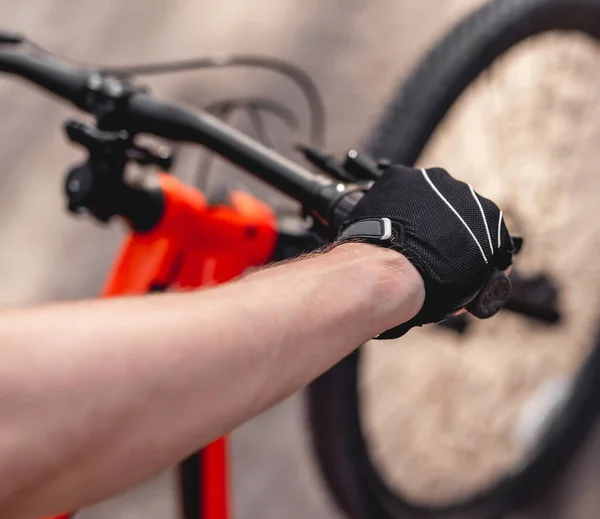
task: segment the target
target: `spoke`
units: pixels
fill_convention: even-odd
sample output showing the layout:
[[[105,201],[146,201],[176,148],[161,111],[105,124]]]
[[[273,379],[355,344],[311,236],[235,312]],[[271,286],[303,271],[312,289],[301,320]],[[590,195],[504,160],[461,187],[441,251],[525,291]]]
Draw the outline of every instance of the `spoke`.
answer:
[[[206,151],[200,159],[196,172],[194,185],[201,191],[206,192],[208,188],[210,173],[214,164],[215,157],[215,153]],[[212,106],[207,107],[207,111],[208,111],[225,122],[228,121],[233,111],[234,107],[226,103],[219,103]]]
[[[270,148],[274,148],[274,144],[271,138],[268,133],[266,126],[262,117],[259,108],[254,104],[250,104],[247,109],[248,115],[254,130],[259,141],[265,146]]]

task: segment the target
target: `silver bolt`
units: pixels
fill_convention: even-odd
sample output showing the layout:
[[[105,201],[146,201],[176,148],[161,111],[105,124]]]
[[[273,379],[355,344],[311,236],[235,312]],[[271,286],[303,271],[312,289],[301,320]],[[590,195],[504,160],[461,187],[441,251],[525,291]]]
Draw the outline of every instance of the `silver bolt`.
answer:
[[[358,156],[358,154],[356,150],[351,150],[348,152],[348,156],[353,159],[357,158]]]
[[[123,93],[124,89],[122,82],[118,80],[114,79],[110,79],[106,81],[105,87],[108,94],[116,97],[121,95]]]
[[[98,73],[94,73],[89,77],[88,82],[88,88],[92,90],[99,90],[103,82],[102,76]]]
[[[341,192],[343,192],[345,189],[345,185],[341,183],[338,183],[336,186],[336,191]]]

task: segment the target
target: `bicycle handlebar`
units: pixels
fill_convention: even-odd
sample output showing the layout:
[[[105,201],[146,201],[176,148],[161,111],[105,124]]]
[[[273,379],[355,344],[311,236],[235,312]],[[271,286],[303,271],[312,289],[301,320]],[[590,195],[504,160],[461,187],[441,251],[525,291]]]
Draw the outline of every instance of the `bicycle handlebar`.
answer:
[[[35,55],[12,51],[0,50],[0,71],[17,75],[70,102],[79,108],[85,109],[83,94],[90,75],[89,71],[80,70],[50,55]]]
[[[271,150],[206,113],[192,110],[156,99],[147,93],[115,78],[107,78],[95,71],[82,69],[44,53],[29,53],[6,49],[0,51],[0,71],[15,74],[70,102],[80,109],[97,116],[109,110],[119,110],[116,119],[121,128],[132,133],[146,133],[171,140],[195,143],[205,146],[275,187],[326,218],[331,210],[345,193],[346,186],[325,176],[315,174]],[[101,83],[105,81],[116,89],[103,91]],[[339,220],[344,217],[337,209],[336,213]]]
[[[135,93],[128,99],[126,122],[127,128],[136,133],[147,133],[172,140],[196,143],[209,148],[244,169],[253,173],[281,191],[312,208],[317,201],[319,191],[324,185],[330,183],[330,179],[316,175],[283,156],[260,144],[241,132],[227,125],[217,118],[205,112],[194,112],[182,107],[161,101],[145,93]]]

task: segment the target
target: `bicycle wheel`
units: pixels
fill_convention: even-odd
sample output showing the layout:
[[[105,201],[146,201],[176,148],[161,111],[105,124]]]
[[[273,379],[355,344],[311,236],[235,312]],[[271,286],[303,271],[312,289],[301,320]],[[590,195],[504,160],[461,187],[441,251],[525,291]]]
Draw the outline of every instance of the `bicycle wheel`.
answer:
[[[600,234],[596,216],[600,179],[589,173],[600,131],[593,109],[600,110],[600,0],[496,0],[473,13],[437,44],[394,96],[367,147],[372,156],[411,165],[444,166],[505,207],[509,229],[526,236],[526,247],[518,268],[526,273],[547,272],[560,283],[562,322],[552,327],[504,312],[490,321],[472,322],[461,337],[435,327],[412,331],[398,343],[371,343],[351,355],[315,382],[309,391],[309,409],[315,449],[324,476],[338,504],[353,518],[494,517],[527,503],[558,476],[599,414],[600,344],[596,330],[600,305],[600,270],[594,267]]]

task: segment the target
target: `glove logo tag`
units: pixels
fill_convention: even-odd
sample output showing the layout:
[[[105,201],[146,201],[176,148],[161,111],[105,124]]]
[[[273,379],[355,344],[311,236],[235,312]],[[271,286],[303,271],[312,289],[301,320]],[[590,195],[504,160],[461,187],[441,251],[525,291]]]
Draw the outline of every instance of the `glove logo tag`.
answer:
[[[371,241],[390,241],[393,237],[393,231],[391,219],[383,217],[385,218],[371,218],[358,221],[350,225],[340,233],[339,239],[361,239]]]
[[[388,218],[382,218],[381,221],[383,225],[383,233],[380,238],[382,241],[386,241],[391,239],[392,237],[392,224],[390,219]]]

